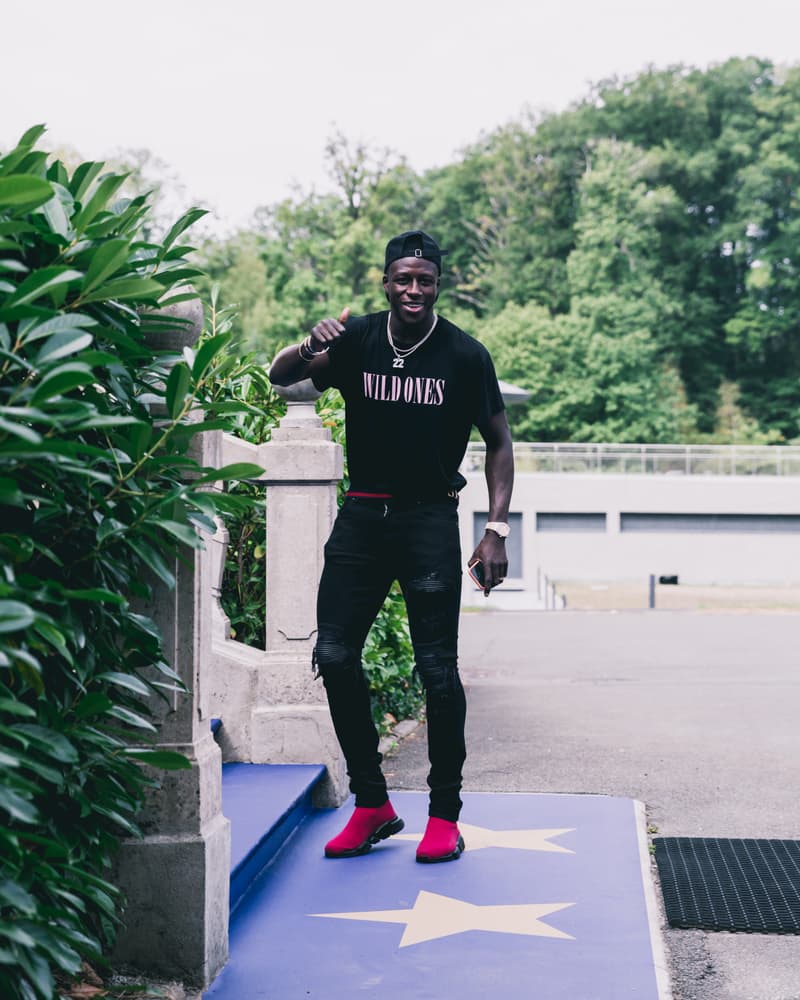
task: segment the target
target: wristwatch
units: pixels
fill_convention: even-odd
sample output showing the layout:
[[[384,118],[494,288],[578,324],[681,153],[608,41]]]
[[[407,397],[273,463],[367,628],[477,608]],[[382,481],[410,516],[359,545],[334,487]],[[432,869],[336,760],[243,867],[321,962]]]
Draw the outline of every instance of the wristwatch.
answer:
[[[485,530],[493,530],[502,540],[508,537],[510,533],[510,527],[508,523],[490,521],[485,524]]]

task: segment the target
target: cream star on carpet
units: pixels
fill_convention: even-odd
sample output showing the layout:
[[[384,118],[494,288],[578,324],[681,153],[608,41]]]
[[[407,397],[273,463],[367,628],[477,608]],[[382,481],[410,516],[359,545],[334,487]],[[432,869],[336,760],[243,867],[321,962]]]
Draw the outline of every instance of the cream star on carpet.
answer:
[[[418,895],[412,908],[395,910],[309,914],[314,917],[406,924],[399,946],[404,947],[473,930],[575,940],[572,936],[553,927],[543,921],[543,917],[574,905],[574,903],[555,903],[492,905],[477,905],[450,897],[422,890]]]
[[[573,831],[575,828],[548,829],[495,830],[458,822],[459,830],[464,838],[467,850],[472,851],[491,847],[572,854],[574,851],[557,844],[550,843],[550,839]],[[392,840],[404,840],[419,841],[423,834],[399,834],[394,836]]]

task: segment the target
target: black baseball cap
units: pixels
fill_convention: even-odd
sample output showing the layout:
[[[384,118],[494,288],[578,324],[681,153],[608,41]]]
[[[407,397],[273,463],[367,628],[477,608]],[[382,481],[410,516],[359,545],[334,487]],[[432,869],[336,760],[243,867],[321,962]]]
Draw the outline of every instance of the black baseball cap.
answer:
[[[434,263],[441,273],[441,258],[449,252],[441,249],[433,238],[421,230],[404,232],[388,241],[386,248],[384,271],[388,270],[390,264],[396,260],[408,257],[415,257],[428,260]]]

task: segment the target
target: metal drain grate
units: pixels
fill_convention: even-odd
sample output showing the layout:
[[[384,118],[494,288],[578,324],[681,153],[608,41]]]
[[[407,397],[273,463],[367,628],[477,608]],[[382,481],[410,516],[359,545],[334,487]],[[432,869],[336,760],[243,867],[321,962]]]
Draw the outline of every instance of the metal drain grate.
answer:
[[[756,839],[656,838],[654,844],[668,922],[673,927],[770,933],[800,933],[800,841]]]

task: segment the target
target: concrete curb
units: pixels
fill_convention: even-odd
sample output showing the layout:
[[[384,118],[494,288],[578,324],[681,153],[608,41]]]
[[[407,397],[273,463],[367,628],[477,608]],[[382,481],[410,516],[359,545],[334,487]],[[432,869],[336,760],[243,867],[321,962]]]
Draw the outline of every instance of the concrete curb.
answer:
[[[385,756],[396,750],[400,742],[413,732],[422,724],[422,720],[409,719],[399,721],[393,728],[390,733],[380,739],[379,746],[379,752]]]
[[[653,863],[649,848],[649,840],[647,832],[647,822],[645,806],[641,801],[633,800],[642,875],[642,883],[649,925],[653,962],[655,971],[659,1000],[674,1000],[669,974],[663,934],[664,926],[655,885]]]

